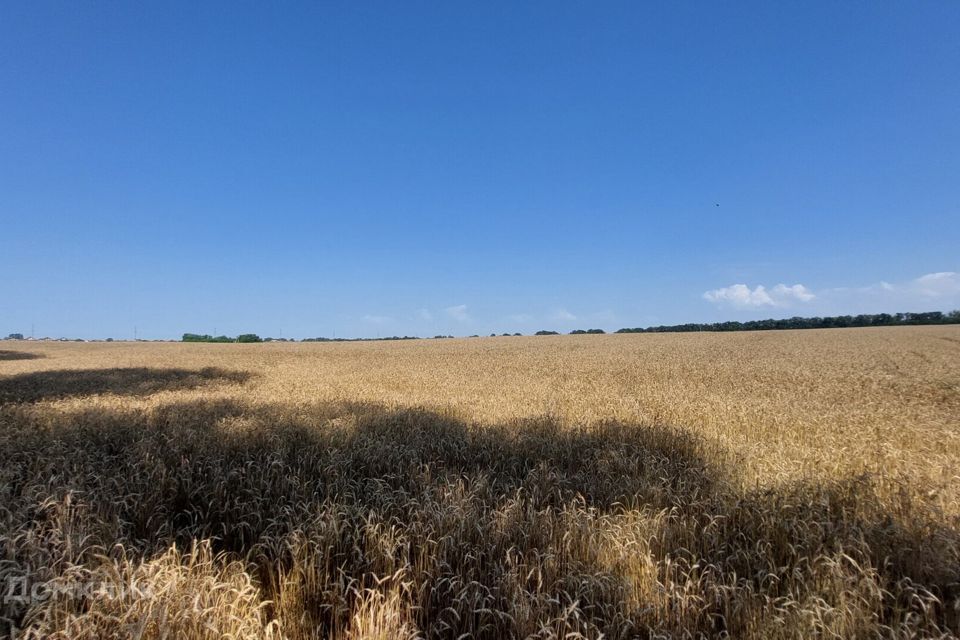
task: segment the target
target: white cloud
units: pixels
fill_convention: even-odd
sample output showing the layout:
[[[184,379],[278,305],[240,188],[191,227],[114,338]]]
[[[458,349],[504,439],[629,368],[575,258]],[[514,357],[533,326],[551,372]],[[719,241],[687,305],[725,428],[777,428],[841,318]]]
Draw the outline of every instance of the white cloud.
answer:
[[[791,285],[779,284],[768,290],[761,284],[752,289],[745,284],[735,284],[730,286],[708,291],[703,294],[704,299],[719,305],[727,305],[739,308],[786,307],[797,302],[809,302],[816,297],[808,288],[801,284]]]
[[[386,316],[372,315],[368,314],[363,316],[362,319],[365,322],[373,324],[385,324],[393,321],[392,317]]]
[[[897,283],[882,281],[867,286],[826,288],[815,292],[800,284],[789,286],[781,283],[769,289],[761,285],[752,288],[744,284],[736,284],[703,293],[705,299],[718,305],[742,309],[787,308],[802,305],[826,315],[912,311],[949,310],[960,306],[960,273],[952,271],[943,271],[923,275],[908,281]]]
[[[433,314],[427,308],[423,308],[417,311],[418,317],[425,321],[433,321]]]
[[[778,284],[773,289],[771,293],[774,300],[784,301],[793,299],[802,302],[808,302],[812,300],[816,297],[811,291],[801,284],[797,284],[790,286],[782,284]]]
[[[960,275],[956,272],[937,272],[924,275],[912,281],[908,286],[919,294],[927,297],[936,298],[954,296],[960,294]]]
[[[707,300],[719,304],[729,304],[736,307],[746,308],[750,307],[773,306],[774,302],[761,284],[752,290],[746,284],[735,284],[730,286],[704,292],[703,297]]]
[[[559,322],[571,322],[577,320],[577,316],[562,308],[555,311],[550,317],[553,320]]]
[[[507,316],[507,320],[511,322],[523,324],[532,322],[536,319],[532,315],[524,313],[514,314]]]
[[[470,317],[467,312],[467,305],[462,304],[448,307],[444,310],[446,314],[459,322],[466,322],[470,320]]]
[[[926,311],[932,308],[947,310],[960,305],[960,272],[935,272],[901,283],[891,283],[884,281],[864,287],[855,288],[841,287],[824,291],[824,297],[828,297],[835,301],[849,303],[853,308],[870,312],[883,311]]]
[[[840,287],[826,290],[833,294],[865,294],[875,297],[884,297],[895,299],[912,298],[916,299],[931,298],[947,298],[960,295],[960,273],[954,272],[937,272],[923,275],[910,281],[899,283],[891,283],[884,281],[874,284],[858,288]]]

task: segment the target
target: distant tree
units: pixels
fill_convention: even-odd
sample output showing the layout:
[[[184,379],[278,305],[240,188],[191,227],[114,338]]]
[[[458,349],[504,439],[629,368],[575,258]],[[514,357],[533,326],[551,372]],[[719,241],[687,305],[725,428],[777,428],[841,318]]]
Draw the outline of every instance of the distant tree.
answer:
[[[539,336],[556,335],[560,334],[556,331],[544,330],[539,330],[541,331],[537,331],[534,335]]]
[[[263,341],[258,335],[254,334],[242,334],[237,337],[236,342],[241,343],[258,343]]]
[[[489,337],[497,337],[497,334],[495,333],[491,333]]]
[[[12,333],[6,338],[9,340],[23,340],[25,336],[21,333]]]

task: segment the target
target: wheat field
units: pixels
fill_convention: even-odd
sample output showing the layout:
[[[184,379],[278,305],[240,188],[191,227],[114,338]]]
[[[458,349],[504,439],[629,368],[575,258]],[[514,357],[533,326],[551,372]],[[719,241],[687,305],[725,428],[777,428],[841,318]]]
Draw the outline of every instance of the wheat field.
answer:
[[[768,332],[517,337],[392,342],[227,344],[7,342],[0,353],[0,634],[22,638],[666,638],[955,637],[960,631],[960,326]]]

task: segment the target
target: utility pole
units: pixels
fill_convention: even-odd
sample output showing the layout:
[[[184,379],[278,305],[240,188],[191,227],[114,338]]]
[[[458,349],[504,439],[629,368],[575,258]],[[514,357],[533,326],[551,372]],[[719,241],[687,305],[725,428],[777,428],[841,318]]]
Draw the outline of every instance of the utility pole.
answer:
[[[134,340],[135,342],[138,341],[138,334],[137,327],[138,326],[134,325]]]

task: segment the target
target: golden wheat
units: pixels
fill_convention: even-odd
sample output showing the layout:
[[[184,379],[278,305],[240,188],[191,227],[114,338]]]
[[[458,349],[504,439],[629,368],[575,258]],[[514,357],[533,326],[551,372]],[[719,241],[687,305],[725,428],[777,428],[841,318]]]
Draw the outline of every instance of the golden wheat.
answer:
[[[0,633],[35,638],[130,638],[701,637],[770,638],[847,637],[955,637],[960,624],[960,327],[907,327],[787,332],[536,337],[335,344],[95,344],[11,343],[0,366],[0,585],[4,589]]]

